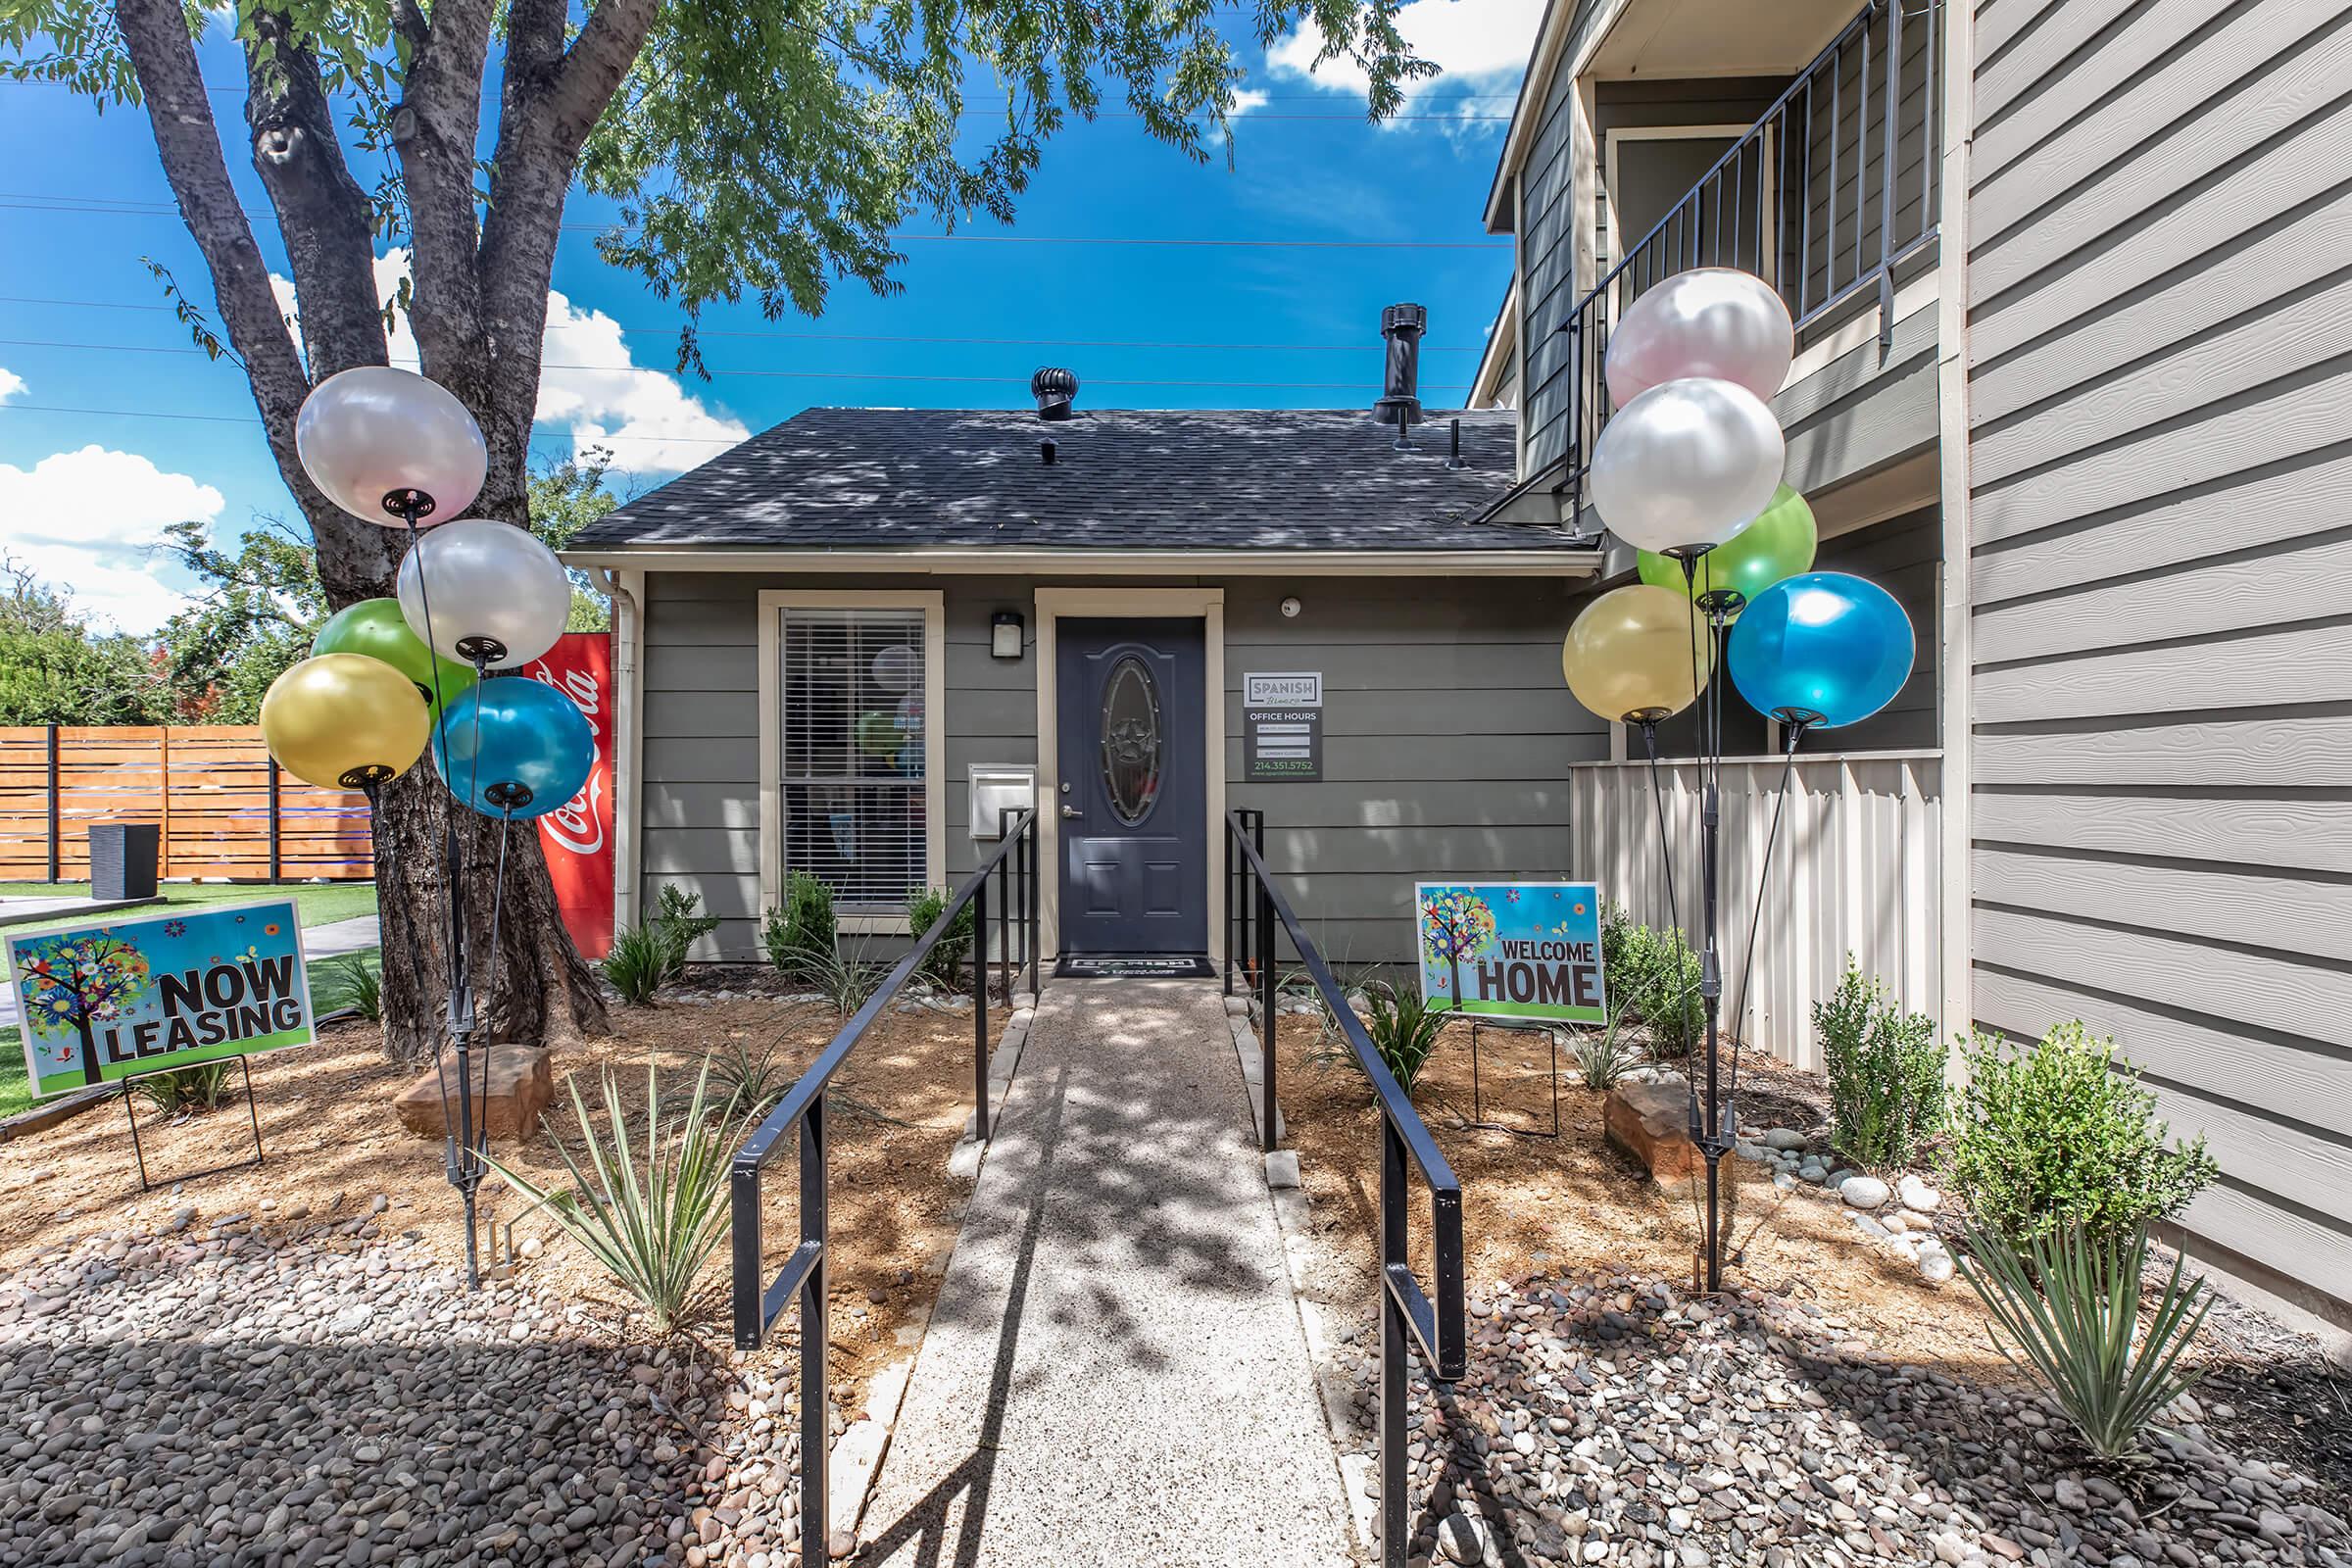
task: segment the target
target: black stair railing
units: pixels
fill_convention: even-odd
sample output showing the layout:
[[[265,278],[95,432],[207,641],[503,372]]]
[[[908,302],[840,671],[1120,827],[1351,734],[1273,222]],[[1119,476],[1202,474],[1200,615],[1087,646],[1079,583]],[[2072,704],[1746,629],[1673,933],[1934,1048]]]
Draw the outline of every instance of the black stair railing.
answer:
[[[1574,517],[1581,509],[1591,454],[1611,411],[1604,373],[1610,328],[1642,293],[1676,273],[1699,267],[1734,267],[1762,275],[1777,288],[1801,333],[1865,295],[1877,297],[1882,345],[1891,343],[1897,278],[1927,270],[1937,236],[1941,85],[1936,56],[1942,0],[1872,0],[1652,228],[1633,242],[1532,353],[1554,356],[1536,372],[1529,409],[1558,406],[1565,428],[1560,482]]]
[[[853,1049],[969,906],[975,914],[972,930],[974,1136],[984,1143],[992,1136],[988,1099],[991,877],[998,882],[995,913],[999,970],[1009,1005],[1014,978],[1026,971],[1042,987],[1038,956],[1038,840],[1035,809],[1001,811],[998,846],[955,892],[938,917],[741,1146],[730,1166],[733,1340],[739,1351],[760,1349],[767,1330],[797,1294],[800,1306],[800,1487],[803,1564],[828,1561],[828,1180],[825,1092]],[[799,1149],[800,1243],[772,1280],[763,1280],[762,1173],[796,1132]]]
[[[1260,1004],[1261,1085],[1265,1102],[1260,1123],[1270,1149],[1274,1131],[1275,1056],[1278,1031],[1277,927],[1287,934],[1300,964],[1371,1084],[1382,1113],[1382,1149],[1378,1197],[1382,1320],[1376,1459],[1379,1478],[1379,1548],[1384,1568],[1404,1568],[1410,1537],[1406,1423],[1408,1331],[1436,1382],[1453,1382],[1464,1376],[1466,1357],[1461,1185],[1426,1125],[1389,1069],[1319,952],[1308,939],[1265,864],[1263,811],[1229,811],[1225,846],[1232,890],[1228,918],[1243,910],[1243,941],[1228,945],[1226,982],[1230,994],[1237,964],[1246,964]],[[1433,1292],[1425,1293],[1410,1264],[1407,1228],[1408,1163],[1418,1170],[1431,1198]]]

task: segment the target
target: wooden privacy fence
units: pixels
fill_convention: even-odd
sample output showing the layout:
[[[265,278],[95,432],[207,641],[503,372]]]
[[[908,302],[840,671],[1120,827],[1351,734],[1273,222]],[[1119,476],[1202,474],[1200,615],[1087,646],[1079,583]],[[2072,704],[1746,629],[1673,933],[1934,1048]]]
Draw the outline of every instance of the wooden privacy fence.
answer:
[[[1885,981],[1905,1009],[1936,1015],[1940,1009],[1940,753],[1924,751],[1803,756],[1796,760],[1762,907],[1747,1001],[1745,1038],[1799,1067],[1819,1071],[1822,1064],[1810,1009],[1836,990],[1849,951],[1863,973]],[[1645,760],[1573,765],[1570,798],[1575,871],[1645,923],[1665,929],[1669,910],[1658,850],[1659,828]],[[1727,758],[1722,764],[1722,879],[1719,936],[1727,1025],[1739,989],[1782,760]],[[1660,780],[1674,852],[1675,894],[1686,929],[1695,930],[1699,920],[1698,839],[1700,793],[1696,763],[1661,762]]]
[[[359,793],[318,789],[281,772],[271,761],[256,726],[0,726],[0,880],[83,880],[89,875],[87,830],[94,823],[154,823],[160,827],[159,875],[179,878],[368,879],[374,872],[368,808]]]

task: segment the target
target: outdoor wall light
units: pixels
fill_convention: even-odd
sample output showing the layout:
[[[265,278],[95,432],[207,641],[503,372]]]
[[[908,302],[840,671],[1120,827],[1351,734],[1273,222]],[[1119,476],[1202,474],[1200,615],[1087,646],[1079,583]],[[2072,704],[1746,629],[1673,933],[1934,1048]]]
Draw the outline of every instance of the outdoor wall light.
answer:
[[[1017,611],[1002,610],[993,613],[991,619],[991,653],[994,658],[1002,660],[1019,660],[1022,656],[1024,645],[1024,619]]]
[[[1302,611],[1301,601],[1295,597],[1286,597],[1281,602],[1279,607],[1281,614],[1286,618],[1297,618]]]

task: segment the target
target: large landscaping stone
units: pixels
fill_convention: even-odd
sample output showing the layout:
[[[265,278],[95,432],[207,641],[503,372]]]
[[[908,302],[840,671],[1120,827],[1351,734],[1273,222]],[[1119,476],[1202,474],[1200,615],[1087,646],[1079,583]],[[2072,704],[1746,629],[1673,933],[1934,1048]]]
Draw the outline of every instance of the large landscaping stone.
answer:
[[[1642,1164],[1662,1184],[1681,1183],[1703,1167],[1703,1159],[1690,1138],[1688,1128],[1689,1096],[1687,1087],[1654,1083],[1619,1083],[1607,1096],[1604,1113],[1605,1134],[1610,1143]]]
[[[499,1044],[488,1050],[488,1095],[483,1101],[483,1069],[478,1058],[473,1064],[471,1090],[476,1120],[486,1115],[488,1135],[493,1139],[523,1140],[535,1135],[553,1096],[550,1054],[547,1049]],[[403,1125],[419,1138],[440,1139],[445,1136],[442,1072],[429,1068],[400,1093],[394,1106]],[[453,1054],[447,1064],[448,1115],[453,1121],[461,1117],[457,1100],[456,1061]]]

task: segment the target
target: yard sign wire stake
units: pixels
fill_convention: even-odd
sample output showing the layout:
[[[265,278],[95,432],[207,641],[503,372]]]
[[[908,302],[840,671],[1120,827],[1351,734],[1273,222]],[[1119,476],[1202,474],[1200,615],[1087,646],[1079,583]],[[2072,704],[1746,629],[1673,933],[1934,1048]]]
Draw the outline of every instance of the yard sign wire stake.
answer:
[[[235,1169],[262,1166],[266,1160],[248,1056],[240,1052],[234,1058],[241,1067],[255,1152],[251,1159],[227,1162],[173,1178],[176,1185]],[[139,1078],[161,1074],[140,1074],[121,1081],[121,1097],[124,1104],[142,1193],[152,1191],[137,1124],[133,1096]],[[168,1072],[187,1069],[163,1069]]]

